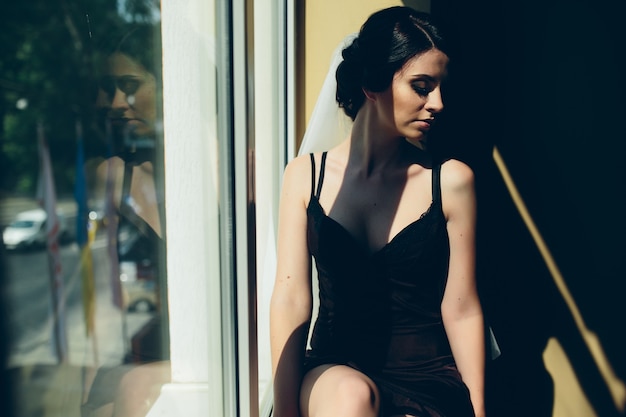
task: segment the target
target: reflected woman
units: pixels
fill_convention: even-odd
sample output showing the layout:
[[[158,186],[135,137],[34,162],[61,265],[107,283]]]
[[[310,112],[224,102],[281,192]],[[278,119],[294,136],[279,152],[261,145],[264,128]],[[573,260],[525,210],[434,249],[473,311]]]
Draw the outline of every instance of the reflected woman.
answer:
[[[156,235],[161,236],[162,227],[154,175],[158,92],[158,82],[160,78],[153,55],[154,46],[149,41],[153,35],[154,27],[147,26],[134,29],[123,37],[106,59],[103,74],[100,78],[97,105],[105,119],[105,123],[110,129],[109,139],[111,143],[113,156],[99,168],[100,177],[107,179],[113,171],[114,187],[114,202],[119,210],[124,210],[127,203],[130,209],[129,214],[135,213]]]
[[[98,194],[115,215],[109,217],[107,227],[113,234],[111,241],[116,242],[115,255],[119,263],[131,262],[158,286],[153,307],[158,312],[138,333],[142,337],[133,339],[130,352],[124,360],[133,364],[98,371],[87,402],[83,409],[108,410],[105,415],[130,417],[146,415],[157,397],[162,385],[170,380],[168,317],[164,294],[166,283],[162,259],[165,254],[164,225],[162,190],[158,184],[156,152],[160,75],[159,46],[154,41],[158,29],[151,25],[133,27],[109,48],[102,66],[96,105],[106,127],[111,156],[97,167]],[[116,297],[122,308],[126,308],[127,298],[120,293]]]

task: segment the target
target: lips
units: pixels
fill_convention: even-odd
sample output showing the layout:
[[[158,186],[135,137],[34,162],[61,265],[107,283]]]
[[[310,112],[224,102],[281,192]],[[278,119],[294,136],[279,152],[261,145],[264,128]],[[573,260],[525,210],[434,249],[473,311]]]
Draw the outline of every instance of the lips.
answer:
[[[431,119],[421,119],[416,121],[419,127],[426,130],[430,129],[432,125],[433,125],[435,120],[434,118],[429,118]]]
[[[141,119],[133,118],[111,118],[110,121],[113,126],[136,126],[144,124],[144,123]]]
[[[112,125],[116,126],[120,126],[124,125],[130,121],[132,119],[122,118],[111,118],[109,119]]]

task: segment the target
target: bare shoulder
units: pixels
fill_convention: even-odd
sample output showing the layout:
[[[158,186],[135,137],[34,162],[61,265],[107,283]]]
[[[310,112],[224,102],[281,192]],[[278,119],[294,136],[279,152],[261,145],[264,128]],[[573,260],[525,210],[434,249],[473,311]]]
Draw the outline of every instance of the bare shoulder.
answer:
[[[309,184],[311,179],[311,163],[310,154],[301,155],[293,159],[286,165],[283,176],[283,181],[286,186],[291,184],[303,187],[307,184]]]
[[[296,157],[290,161],[288,163],[285,168],[284,176],[299,176],[305,174],[310,177],[311,167],[311,160],[309,154],[305,154]]]
[[[284,199],[288,198],[289,199],[297,198],[303,201],[308,201],[312,182],[312,168],[310,154],[301,155],[291,160],[285,168],[283,175],[283,180],[282,191]],[[316,155],[316,165],[319,165],[319,156]]]
[[[441,183],[442,191],[455,192],[461,192],[473,189],[474,179],[474,174],[472,169],[465,163],[459,160],[453,159],[449,159],[442,164],[441,171]]]
[[[96,175],[99,179],[104,180],[108,178],[112,173],[115,178],[123,172],[124,166],[124,161],[119,157],[115,156],[102,161],[98,165],[96,169]]]
[[[442,164],[441,171],[441,188],[443,208],[445,214],[448,221],[455,219],[469,219],[468,215],[473,215],[475,208],[474,173],[472,169],[466,164],[458,160],[451,159]]]

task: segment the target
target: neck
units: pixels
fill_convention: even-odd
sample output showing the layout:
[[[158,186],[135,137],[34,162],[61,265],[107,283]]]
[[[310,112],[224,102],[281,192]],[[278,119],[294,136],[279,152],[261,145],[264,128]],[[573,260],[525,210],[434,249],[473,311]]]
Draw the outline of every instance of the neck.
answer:
[[[348,147],[349,157],[349,165],[366,176],[374,175],[378,172],[385,171],[390,168],[404,166],[417,162],[426,154],[420,144],[411,143],[401,136],[395,136],[384,130],[365,105],[359,112],[354,122],[350,137],[346,143]]]

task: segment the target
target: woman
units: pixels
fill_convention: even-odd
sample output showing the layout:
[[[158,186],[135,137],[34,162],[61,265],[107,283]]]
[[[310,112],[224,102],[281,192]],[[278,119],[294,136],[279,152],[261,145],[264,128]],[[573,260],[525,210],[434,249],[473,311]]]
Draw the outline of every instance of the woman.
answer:
[[[156,55],[161,46],[153,44],[158,28],[151,25],[140,25],[133,28],[104,48],[106,57],[102,65],[96,104],[106,126],[112,155],[97,167],[98,196],[109,208],[108,229],[113,262],[132,262],[156,284],[155,295],[158,312],[138,333],[142,337],[134,339],[125,359],[132,364],[98,370],[86,403],[82,405],[83,415],[145,416],[158,396],[162,385],[170,380],[168,307],[163,296],[166,283],[162,258],[165,254],[163,201],[155,169],[160,167],[155,158],[157,131],[160,73],[160,59]]]
[[[113,156],[99,166],[100,185],[112,181],[114,194],[113,201],[117,209],[126,212],[129,216],[122,215],[123,221],[128,217],[138,217],[133,223],[147,234],[153,235],[152,240],[160,240],[162,233],[162,217],[159,212],[161,203],[154,180],[157,109],[160,74],[158,58],[153,55],[160,45],[152,45],[155,28],[148,25],[131,29],[111,46],[102,67],[102,74],[99,78],[99,87],[97,105],[104,119]]]
[[[277,273],[270,309],[272,356],[274,380],[275,417],[372,416],[484,416],[484,353],[483,316],[475,285],[474,266],[475,205],[472,170],[458,160],[439,161],[427,151],[426,138],[443,108],[441,91],[449,60],[443,39],[427,15],[406,7],[392,7],[373,14],[365,23],[355,40],[343,50],[343,60],[337,70],[337,103],[354,122],[347,139],[327,152],[300,156],[289,163],[285,171],[280,208]],[[319,279],[320,307],[306,355],[305,348],[312,312],[311,257],[315,258]]]

